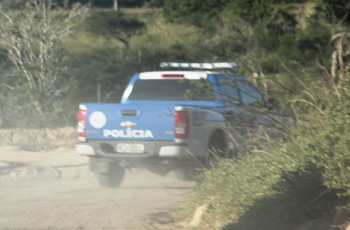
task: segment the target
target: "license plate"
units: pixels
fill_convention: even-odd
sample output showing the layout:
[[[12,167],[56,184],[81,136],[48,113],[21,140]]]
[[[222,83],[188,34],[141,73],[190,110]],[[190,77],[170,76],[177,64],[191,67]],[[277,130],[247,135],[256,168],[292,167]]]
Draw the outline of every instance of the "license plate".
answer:
[[[117,144],[116,149],[117,152],[120,153],[143,153],[145,148],[143,144],[129,144],[119,143],[121,144]]]

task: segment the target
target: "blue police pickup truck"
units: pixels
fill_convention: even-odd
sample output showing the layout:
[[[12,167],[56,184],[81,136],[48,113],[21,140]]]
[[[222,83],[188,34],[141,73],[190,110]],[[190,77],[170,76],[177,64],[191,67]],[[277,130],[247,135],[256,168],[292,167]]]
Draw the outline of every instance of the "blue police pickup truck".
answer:
[[[95,103],[80,103],[77,116],[78,122],[78,142],[75,147],[78,154],[88,156],[90,160],[90,170],[95,174],[100,185],[108,187],[118,187],[123,180],[127,168],[144,168],[162,175],[174,170],[176,175],[185,179],[191,176],[196,171],[209,167],[217,162],[217,157],[232,157],[240,148],[244,148],[251,137],[260,134],[264,136],[269,134],[278,135],[275,131],[280,129],[288,118],[274,109],[248,78],[236,74],[231,70],[236,66],[233,62],[213,63],[169,63],[161,63],[162,71],[143,72],[135,74],[130,80],[119,104]]]

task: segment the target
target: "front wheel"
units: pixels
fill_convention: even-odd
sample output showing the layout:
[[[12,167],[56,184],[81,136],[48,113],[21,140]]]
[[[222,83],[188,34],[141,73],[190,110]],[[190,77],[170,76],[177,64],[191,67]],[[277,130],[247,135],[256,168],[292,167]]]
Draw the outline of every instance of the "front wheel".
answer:
[[[104,187],[115,188],[119,187],[123,180],[125,176],[125,168],[121,167],[118,163],[110,162],[109,161],[108,169],[106,173],[95,172],[95,174],[100,185]]]

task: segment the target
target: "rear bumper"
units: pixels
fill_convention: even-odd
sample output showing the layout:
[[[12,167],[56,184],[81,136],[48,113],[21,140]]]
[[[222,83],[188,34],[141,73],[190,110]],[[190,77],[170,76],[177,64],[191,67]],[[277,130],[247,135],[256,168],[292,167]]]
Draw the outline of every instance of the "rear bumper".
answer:
[[[119,153],[115,151],[115,147],[118,143],[118,141],[99,141],[95,140],[97,141],[80,142],[75,145],[75,149],[77,153],[83,156],[96,157],[102,157],[112,159],[131,159],[154,158],[192,158],[190,153],[186,144],[180,144],[172,142],[137,142],[137,144],[142,144],[146,147],[143,153]],[[135,143],[131,142],[124,141],[121,143]]]

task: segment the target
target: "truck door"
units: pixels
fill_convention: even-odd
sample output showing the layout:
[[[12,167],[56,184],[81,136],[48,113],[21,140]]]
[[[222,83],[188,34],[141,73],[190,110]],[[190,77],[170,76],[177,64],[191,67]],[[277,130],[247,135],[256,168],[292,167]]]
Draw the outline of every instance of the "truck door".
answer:
[[[246,132],[246,128],[244,127],[246,123],[245,119],[246,119],[249,114],[249,112],[242,109],[242,103],[239,92],[239,87],[236,79],[226,76],[218,76],[219,93],[223,106],[223,113],[228,123],[230,130],[231,128],[231,133],[236,133],[235,138],[240,138],[236,141],[242,142],[241,138]]]
[[[234,130],[238,132],[245,139],[253,135],[256,129],[256,122],[259,118],[261,110],[265,107],[265,101],[263,96],[259,92],[256,87],[247,80],[241,79],[237,79],[230,77],[220,77],[219,80],[221,98],[225,107],[225,114],[228,121]]]
[[[261,128],[263,124],[262,123],[264,115],[267,112],[265,100],[263,96],[259,91],[250,81],[244,80],[238,80],[237,82],[239,90],[238,91],[240,96],[241,102],[241,107],[244,112],[243,113],[244,116],[241,116],[241,121],[245,130],[245,135],[248,137],[256,137],[260,135]]]

